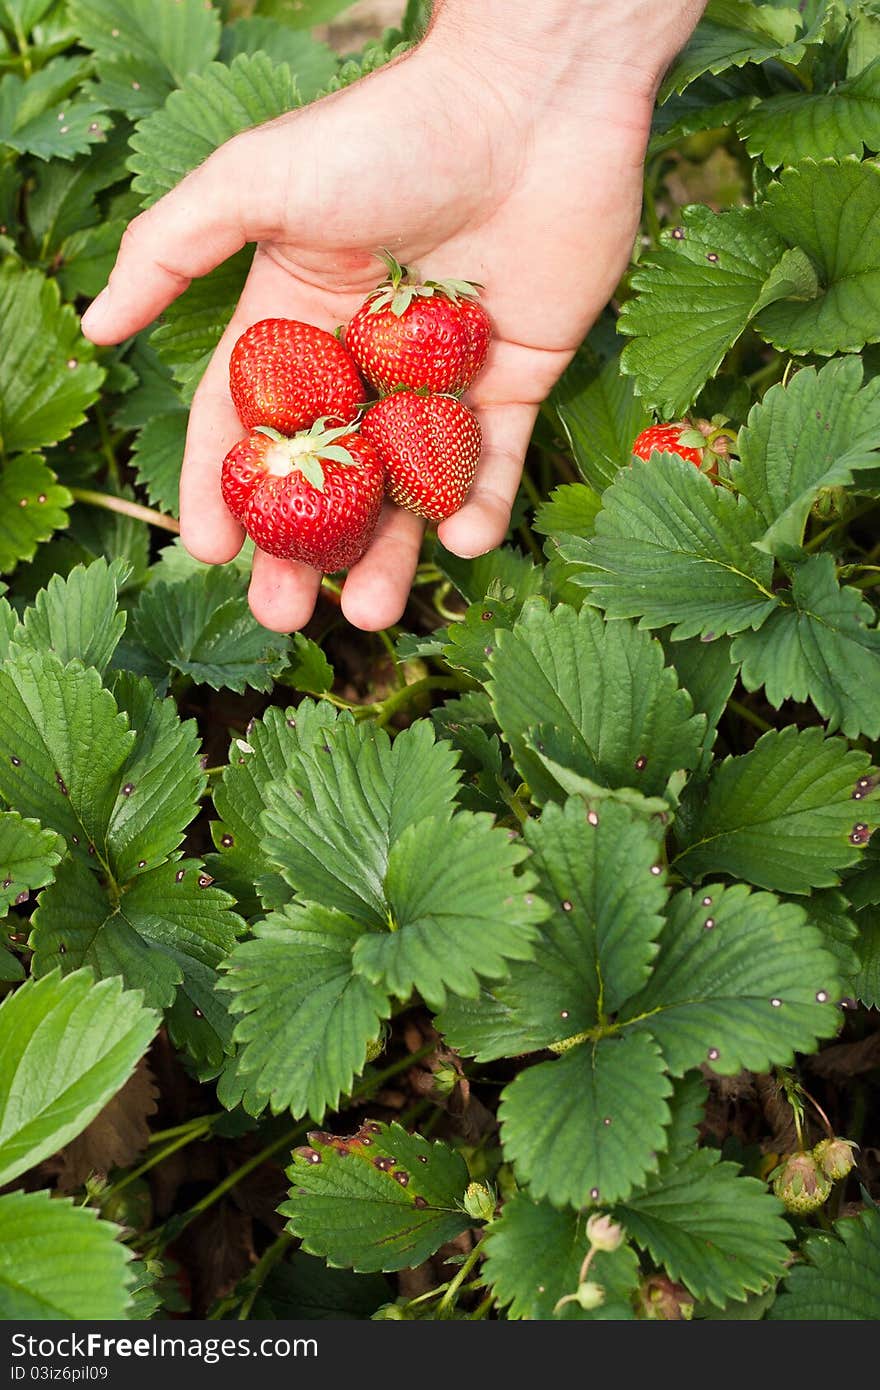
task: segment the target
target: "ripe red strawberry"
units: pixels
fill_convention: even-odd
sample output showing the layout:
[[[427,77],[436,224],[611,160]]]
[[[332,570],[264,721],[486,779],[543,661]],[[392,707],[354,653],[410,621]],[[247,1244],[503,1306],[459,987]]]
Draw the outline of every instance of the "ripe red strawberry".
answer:
[[[333,335],[312,325],[289,319],[271,318],[256,322],[237,339],[230,360],[230,389],[239,418],[247,428],[265,424],[289,436],[309,427],[323,417],[341,425],[352,421],[365,398],[365,391],[351,356]]]
[[[260,549],[272,555],[300,561],[328,573],[352,566],[363,556],[375,529],[383,499],[384,471],[372,442],[344,427],[329,430],[322,419],[308,432],[287,438],[270,428],[259,426],[232,448],[222,463],[221,490],[226,504]]]
[[[484,364],[491,334],[490,320],[477,299],[478,287],[466,281],[454,280],[419,282],[390,256],[384,256],[390,277],[369,296],[345,329],[345,343],[367,380],[382,393],[400,387],[423,389],[436,393],[461,393],[469,387]]]
[[[460,509],[473,480],[481,450],[481,431],[476,418],[459,400],[450,396],[426,396],[404,391],[391,394],[371,407],[362,420],[361,433],[373,443],[386,470],[386,489],[393,502],[429,519],[439,521]]]
[[[710,475],[717,472],[719,459],[729,456],[732,435],[720,426],[723,417],[717,417],[715,421],[700,420],[696,422],[685,420],[678,422],[650,426],[638,435],[632,446],[632,454],[648,461],[653,452],[675,453]]]

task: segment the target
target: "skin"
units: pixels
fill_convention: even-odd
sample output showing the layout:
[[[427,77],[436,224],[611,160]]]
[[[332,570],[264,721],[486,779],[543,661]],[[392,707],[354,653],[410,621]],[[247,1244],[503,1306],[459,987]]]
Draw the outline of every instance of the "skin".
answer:
[[[108,285],[83,318],[83,332],[97,344],[117,343],[146,326],[192,282],[251,241],[257,246],[245,290],[193,401],[181,479],[181,537],[190,554],[207,563],[226,563],[238,553],[244,534],[221,500],[219,482],[222,459],[243,433],[228,392],[228,361],[233,344],[245,328],[263,317],[286,316],[332,329],[349,319],[384,273],[375,253],[383,247],[430,278],[453,276],[481,281],[495,333],[486,367],[467,398],[483,425],[484,453],[467,503],[438,528],[443,545],[464,558],[480,555],[503,541],[537,410],[610,296],[629,260],[640,210],[644,155],[656,89],[670,61],[687,40],[704,6],[697,0],[439,0],[430,32],[416,50],[338,94],[231,139],[126,230]],[[386,503],[372,546],[346,578],[341,605],[350,623],[367,631],[387,627],[401,617],[418,560],[423,524],[417,517]],[[286,632],[303,627],[313,612],[322,577],[316,570],[256,552],[249,595],[253,615],[268,629]]]

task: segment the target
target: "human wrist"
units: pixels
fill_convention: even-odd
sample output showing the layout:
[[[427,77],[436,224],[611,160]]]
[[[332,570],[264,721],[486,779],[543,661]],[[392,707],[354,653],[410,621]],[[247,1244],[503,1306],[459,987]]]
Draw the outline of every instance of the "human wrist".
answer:
[[[705,7],[706,0],[630,0],[435,0],[434,15],[428,37],[432,45],[463,56],[482,53],[503,63],[512,76],[527,76],[532,83],[542,69],[557,79],[589,73],[594,80],[604,77],[619,81],[622,76],[633,85],[633,95],[653,97],[666,69],[687,41]]]

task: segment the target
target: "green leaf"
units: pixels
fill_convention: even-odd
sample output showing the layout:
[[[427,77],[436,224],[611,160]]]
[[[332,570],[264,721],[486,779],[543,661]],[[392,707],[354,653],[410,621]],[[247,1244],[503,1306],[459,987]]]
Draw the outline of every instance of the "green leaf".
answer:
[[[527,870],[517,876],[514,871],[527,852],[487,815],[460,811],[449,821],[446,815],[408,826],[391,847],[385,881],[388,930],[368,932],[359,939],[352,950],[355,969],[403,1000],[416,989],[433,1009],[443,1008],[448,990],[468,998],[478,995],[479,979],[504,976],[507,961],[532,959],[536,923],[546,916],[545,904],[531,895],[535,877]]]
[[[761,519],[748,501],[720,487],[678,455],[654,455],[649,461],[636,460],[606,492],[592,539],[570,539],[559,547],[563,557],[587,567],[577,580],[590,590],[588,601],[604,608],[609,618],[639,617],[643,627],[656,628],[674,624],[672,638],[715,637],[760,625],[779,603],[771,590],[772,560],[755,549],[754,542],[764,533]]]
[[[327,1108],[336,1108],[366,1064],[368,1044],[378,1039],[382,1021],[391,1013],[386,991],[354,972],[352,952],[366,928],[333,909],[312,905],[303,908],[289,906],[254,928],[254,939],[240,943],[225,963],[224,989],[232,992],[228,1009],[240,1017],[233,1035],[240,1048],[236,1061],[237,1088],[247,1113],[258,1114],[269,1104],[274,1114],[290,1108],[296,1118],[308,1113],[320,1121]],[[228,1090],[223,1102],[228,1104],[232,1096]]]
[[[48,1320],[115,1320],[125,1318],[129,1297],[131,1252],[118,1240],[120,1228],[100,1219],[93,1209],[74,1204],[70,1198],[53,1198],[49,1192],[13,1192],[0,1196],[0,1319],[25,1322]]]
[[[114,414],[113,421],[117,427],[127,429],[141,429],[155,418],[184,408],[173,381],[170,369],[159,359],[146,334],[142,333],[134,341],[134,346],[126,358],[126,365],[130,366],[139,379],[136,387],[125,395]]]
[[[27,36],[50,8],[55,0],[0,0],[0,22],[8,26],[17,36],[22,35]]]
[[[790,605],[776,610],[758,632],[742,634],[733,642],[732,657],[742,663],[741,677],[746,688],[753,691],[764,685],[769,703],[777,710],[785,699],[812,702],[828,725],[828,733],[840,728],[851,739],[863,734],[875,740],[880,734],[880,633],[876,628],[876,614],[858,589],[838,585],[833,555],[826,553],[813,556],[794,571]]]
[[[545,1197],[555,1206],[587,1207],[597,1203],[607,1204],[627,1197],[634,1186],[641,1186],[666,1143],[665,1131],[670,1115],[667,1099],[672,1090],[658,1046],[645,1034],[602,1040],[573,1048],[557,1060],[539,1063],[519,1073],[503,1092],[499,1112],[505,1153],[537,1199]]]
[[[533,961],[510,964],[507,979],[487,987],[476,1001],[452,997],[437,1024],[453,1047],[486,1061],[550,1047],[560,1051],[597,1024],[600,1009],[612,1014],[646,982],[661,928],[666,891],[660,876],[651,872],[657,857],[656,835],[622,806],[606,804],[593,822],[587,819],[584,803],[574,796],[561,808],[548,804],[539,820],[527,823],[525,834],[539,878],[536,891],[554,910],[541,927]]]
[[[286,64],[275,64],[266,54],[238,55],[229,66],[212,62],[201,73],[191,72],[167,100],[163,107],[139,123],[130,142],[133,152],[128,165],[136,175],[132,187],[141,195],[144,207],[150,205],[179,182],[182,177],[203,162],[219,145],[242,131],[285,114],[299,104],[296,85]]]
[[[618,1026],[646,1032],[659,1043],[670,1072],[675,1076],[704,1064],[717,1073],[730,1076],[744,1069],[764,1073],[773,1064],[791,1063],[795,1051],[813,1051],[817,1039],[836,1034],[840,1020],[835,1006],[840,993],[835,960],[800,906],[780,902],[769,894],[753,893],[742,883],[726,889],[717,883],[695,892],[683,891],[672,898],[659,942],[659,951],[647,985],[619,1011]]]
[[[181,1004],[202,1021],[203,1051],[210,1054],[219,1066],[231,1032],[224,1002],[214,992],[219,964],[230,953],[244,924],[231,909],[231,898],[211,885],[198,861],[180,860],[139,875],[116,901],[83,864],[69,858],[59,868],[54,885],[42,893],[32,924],[31,945],[34,951],[34,974],[41,977],[56,967],[66,972],[88,965],[99,978],[121,976],[127,988],[142,990],[145,1001],[156,1008],[169,1008],[181,992]]]
[[[99,558],[88,566],[78,565],[64,577],[56,574],[38,594],[34,606],[26,610],[13,638],[14,642],[37,653],[44,649],[52,651],[64,665],[76,658],[101,672],[105,671],[125,628],[126,614],[117,610],[118,592],[130,568],[125,561],[116,560],[110,564]]]
[[[132,447],[132,463],[136,470],[138,481],[146,490],[152,505],[174,516],[179,516],[179,479],[187,428],[187,416],[184,411],[174,410],[151,419],[139,432]]]
[[[754,4],[744,0],[711,0],[687,47],[677,59],[661,87],[660,100],[664,102],[672,92],[679,93],[704,73],[718,74],[731,67],[742,67],[745,63],[760,64],[774,58],[795,64],[803,54],[803,44],[796,42],[801,19],[795,6],[776,7],[772,4]]]
[[[875,909],[869,908],[860,913],[857,919],[860,930],[858,949],[860,967],[854,987],[856,995],[868,1008],[880,1009],[880,914]]]
[[[171,6],[162,0],[70,0],[69,16],[82,44],[94,52],[100,81],[98,92],[111,108],[122,110],[132,119],[160,107],[173,89],[180,86],[191,72],[203,69],[217,54],[220,37],[220,19],[215,9],[201,0],[176,0]]]
[[[347,1271],[330,1268],[321,1261],[296,1249],[284,1263],[273,1269],[257,1295],[252,1311],[254,1320],[282,1319],[333,1320],[366,1319],[391,1296],[388,1283],[382,1275],[357,1275]]]
[[[228,688],[242,693],[247,688],[269,691],[286,658],[289,640],[260,626],[251,615],[239,575],[227,568],[204,568],[185,581],[173,584],[159,583],[145,591],[133,616],[133,634],[157,663],[215,689]]]
[[[415,1267],[473,1223],[459,1205],[469,1178],[463,1158],[444,1144],[432,1143],[397,1126],[368,1122],[350,1139],[317,1133],[309,1134],[310,1149],[295,1152],[293,1165],[287,1172],[293,1184],[289,1199],[279,1210],[289,1218],[288,1229],[302,1240],[303,1250],[324,1257],[330,1265],[348,1267],[367,1273]]]
[[[765,1184],[754,1178],[741,1176],[736,1164],[718,1161],[717,1154],[703,1148],[674,1163],[661,1158],[657,1175],[648,1177],[645,1188],[614,1209],[614,1217],[624,1224],[627,1232],[673,1280],[682,1281],[695,1296],[723,1307],[729,1300],[744,1300],[749,1292],[760,1292],[777,1279],[786,1265],[791,1229],[781,1215],[781,1204],[767,1190]]]
[[[880,150],[880,61],[876,61],[849,80],[836,84],[831,91],[783,93],[769,98],[738,120],[738,131],[752,157],[761,157],[772,169],[782,165],[793,165],[806,158],[862,156],[865,146],[872,150]]]
[[[55,655],[21,650],[0,670],[0,703],[5,713],[0,725],[0,795],[23,814],[33,816],[62,835],[83,856],[89,846],[104,853],[104,838],[117,792],[119,775],[136,739],[93,667],[85,668],[76,662],[64,667]]]
[[[87,227],[74,233],[66,239],[59,253],[62,259],[58,272],[58,280],[66,300],[73,300],[79,297],[94,298],[104,286],[113,267],[127,222],[122,218],[115,218],[97,227]]]
[[[169,368],[180,389],[180,395],[188,405],[191,401],[195,390],[231,316],[243,288],[253,256],[253,248],[245,247],[208,274],[195,280],[187,291],[170,305],[162,317],[162,323],[150,334],[150,341],[163,365]]]
[[[30,890],[42,887],[52,881],[55,869],[64,851],[64,844],[53,831],[43,829],[36,820],[23,818],[16,811],[2,811],[0,815],[0,912],[5,912],[8,907],[22,899],[26,900]]]
[[[94,360],[94,347],[80,335],[77,318],[71,306],[61,305],[58,286],[36,269],[25,269],[11,258],[0,269],[0,442],[5,453],[39,449],[63,439],[85,419],[85,411],[95,402],[105,371]],[[50,500],[56,507],[63,502],[58,495]]]
[[[823,290],[818,297],[801,302],[794,299],[765,307],[754,323],[758,333],[780,350],[829,356],[837,352],[860,351],[865,344],[880,340],[878,317],[880,294],[880,165],[848,158],[840,162],[804,160],[796,168],[783,170],[778,181],[771,184],[760,210],[761,216],[779,235],[808,254],[818,273]]]
[[[290,664],[281,677],[283,684],[291,686],[295,689],[309,694],[321,694],[331,689],[334,681],[333,669],[320,646],[300,632],[291,634],[292,650]]]
[[[287,751],[285,776],[264,788],[263,850],[302,900],[324,903],[377,928],[387,928],[388,917],[384,883],[390,849],[408,827],[433,819],[450,821],[459,780],[454,752],[447,743],[436,742],[429,721],[418,721],[392,741],[382,729],[344,716],[325,726],[322,718],[319,739],[310,723],[298,745]],[[438,853],[446,846],[433,844]]]
[[[520,605],[530,596],[540,591],[543,571],[528,556],[510,546],[503,546],[470,560],[464,560],[448,551],[438,541],[434,551],[434,561],[445,576],[449,578],[461,595],[471,604],[480,604],[487,595],[495,595],[506,602]]]
[[[122,768],[106,835],[108,855],[116,877],[123,882],[144,868],[154,868],[174,852],[183,840],[185,829],[196,815],[207,782],[199,758],[199,739],[194,720],[180,722],[173,699],[157,699],[148,680],[125,673],[117,677],[114,686],[115,701],[137,734],[135,747]]]
[[[327,85],[335,73],[338,65],[336,55],[326,43],[319,42],[309,34],[293,27],[290,22],[279,23],[264,15],[238,19],[224,27],[220,55],[224,63],[229,63],[240,54],[264,53],[277,63],[286,63],[294,77],[299,94],[304,102],[312,101]]]
[[[445,638],[441,650],[442,659],[450,666],[466,672],[474,679],[484,684],[487,674],[487,661],[495,649],[500,633],[513,627],[519,612],[519,604],[488,597],[469,606],[462,621],[451,623],[442,633]],[[416,655],[432,655],[430,651],[420,650]]]
[[[102,216],[97,200],[99,194],[126,176],[125,159],[128,152],[125,132],[111,131],[105,143],[90,148],[88,155],[71,162],[54,161],[37,167],[34,188],[27,199],[27,216],[29,228],[47,255],[56,255],[70,238],[98,225]]]
[[[593,534],[596,518],[601,506],[601,498],[589,485],[576,483],[561,485],[555,489],[548,500],[536,511],[531,528],[541,534],[551,536],[570,534],[586,537]]]
[[[577,1289],[581,1265],[590,1246],[585,1233],[585,1220],[582,1214],[554,1208],[549,1202],[536,1202],[519,1192],[505,1202],[500,1218],[493,1222],[486,1239],[487,1254],[483,1274],[501,1308],[507,1307],[510,1319],[552,1319],[557,1301]],[[575,1302],[567,1303],[555,1316],[562,1320],[630,1320],[634,1317],[632,1299],[639,1281],[638,1261],[633,1250],[624,1244],[613,1253],[598,1251],[591,1262],[589,1278],[604,1288],[605,1300],[597,1309],[588,1311]]]
[[[631,286],[640,293],[623,305],[618,329],[632,338],[622,353],[620,370],[635,378],[635,388],[646,404],[668,419],[674,419],[687,409],[748,325],[761,304],[776,296],[786,298],[794,289],[788,270],[791,258],[782,239],[767,222],[762,209],[736,209],[717,215],[702,205],[684,209],[681,226],[663,232],[660,246],[651,253],[651,261],[631,275]],[[797,265],[799,292],[809,293],[805,265]]]
[[[797,372],[787,386],[775,385],[753,409],[739,436],[740,461],[734,465],[733,474],[737,486],[763,518],[767,531],[755,544],[769,553],[785,556],[796,555],[802,542],[810,509],[822,489],[851,484],[861,469],[877,467],[880,444],[880,378],[875,377],[863,386],[863,364],[857,356],[849,356],[830,362],[817,372],[813,366]]]
[[[73,503],[68,489],[57,483],[56,478],[38,455],[28,454],[9,459],[0,469],[0,572],[7,573],[14,569],[20,560],[32,560],[39,543],[48,540],[56,529],[64,527],[69,523],[66,509]]]
[[[0,1004],[0,1182],[5,1183],[35,1165],[80,1133],[128,1078],[156,1032],[157,1014],[143,1007],[139,994],[124,991],[118,978],[96,982],[90,970],[82,970],[63,978],[57,973],[24,984]]]
[[[843,1218],[835,1223],[832,1234],[823,1232],[811,1233],[802,1249],[806,1262],[798,1263],[790,1270],[780,1293],[768,1316],[772,1320],[795,1320],[807,1322],[829,1320],[880,1320],[880,1212],[875,1208],[867,1207],[856,1216]]]
[[[19,153],[31,154],[43,160],[57,159],[70,160],[104,139],[110,122],[105,113],[107,104],[84,82],[89,74],[89,65],[78,58],[55,57],[46,66],[24,79],[13,73],[7,73],[0,81],[0,143]]]
[[[277,870],[272,870],[262,843],[260,820],[268,784],[284,777],[289,758],[308,742],[323,741],[323,730],[336,723],[337,713],[328,703],[303,701],[296,710],[269,707],[262,720],[254,720],[247,728],[247,753],[234,743],[230,751],[230,763],[214,790],[214,806],[221,819],[211,824],[212,836],[218,852],[210,861],[211,870],[221,885],[235,896],[246,915],[253,915],[259,910],[260,900],[256,890],[268,889],[273,902],[283,901],[286,887]]]
[[[708,768],[719,721],[725,710],[737,677],[737,667],[731,660],[730,643],[727,639],[715,639],[710,643],[697,638],[674,642],[667,634],[661,634],[660,639],[664,648],[668,665],[674,669],[681,685],[691,697],[695,712],[704,714],[707,721],[703,744],[703,759],[700,765],[701,772]]]
[[[703,802],[678,821],[677,832],[682,849],[674,862],[677,869],[694,882],[713,872],[726,873],[768,889],[797,894],[808,893],[812,888],[834,886],[839,880],[838,871],[858,861],[865,840],[851,841],[855,824],[877,825],[877,817],[867,799],[854,802],[852,794],[858,780],[869,772],[870,761],[866,753],[849,751],[841,738],[824,739],[822,730],[814,727],[800,731],[791,726],[763,735],[749,754],[725,759],[712,773]]]
[[[588,607],[578,613],[563,604],[552,610],[535,601],[527,605],[512,633],[500,632],[497,648],[490,659],[490,690],[496,717],[518,767],[536,800],[561,799],[557,783],[528,745],[528,733],[544,725],[554,726],[571,741],[572,769],[607,787],[635,786],[646,795],[662,793],[671,772],[696,765],[703,728],[702,718],[693,716],[689,699],[678,687],[674,673],[664,666],[663,650],[655,640],[625,624],[606,622]]]
[[[637,397],[632,379],[622,374],[620,358],[617,354],[604,362],[589,346],[585,346],[575,357],[554,388],[548,401],[564,431],[581,476],[600,495],[621,468],[629,465],[632,455],[632,444],[640,432],[651,423],[651,416],[645,404]]]

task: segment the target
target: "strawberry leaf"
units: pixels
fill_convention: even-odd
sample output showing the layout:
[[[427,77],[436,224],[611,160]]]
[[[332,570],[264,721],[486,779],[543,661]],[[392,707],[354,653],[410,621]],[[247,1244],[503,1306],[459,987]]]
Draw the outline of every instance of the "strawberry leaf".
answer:
[[[665,1130],[670,1117],[667,1101],[672,1089],[659,1048],[647,1035],[603,1039],[574,1047],[557,1060],[542,1062],[519,1073],[503,1092],[499,1111],[505,1154],[513,1161],[515,1170],[536,1198],[546,1198],[554,1205],[581,1208],[618,1201],[642,1184],[666,1144]]]
[[[849,356],[830,362],[817,372],[813,366],[799,370],[787,386],[774,385],[752,410],[739,436],[740,461],[732,467],[736,485],[760,514],[767,528],[763,536],[753,542],[759,549],[784,557],[798,556],[811,506],[822,489],[852,484],[862,469],[878,467],[880,442],[880,379],[874,378],[863,386],[863,367],[859,357]]]
[[[625,1243],[613,1252],[597,1251],[590,1265],[589,1279],[602,1287],[606,1299],[597,1309],[585,1310],[574,1300],[553,1313],[558,1301],[578,1288],[580,1268],[590,1247],[586,1236],[584,1214],[558,1209],[546,1201],[536,1202],[525,1193],[518,1193],[506,1201],[500,1217],[492,1225],[486,1237],[487,1255],[483,1273],[501,1308],[508,1307],[508,1319],[611,1320],[631,1320],[634,1316],[632,1301],[640,1277],[635,1252]]]
[[[64,853],[63,843],[53,831],[43,829],[36,820],[24,818],[14,811],[2,811],[0,815],[0,912],[5,912],[11,905],[28,896],[29,890],[41,887],[53,881],[55,868]]]
[[[37,454],[13,457],[0,468],[0,572],[7,573],[13,570],[19,561],[32,559],[39,542],[48,540],[56,529],[65,527],[68,522],[66,508],[72,505],[72,497],[66,488],[58,484],[56,478]]]
[[[125,560],[116,560],[109,564],[103,559],[97,559],[88,566],[77,565],[65,576],[53,575],[46,587],[39,592],[33,606],[26,610],[12,637],[13,643],[37,653],[48,648],[64,665],[75,658],[103,673],[110,661],[125,628],[126,614],[117,610],[118,592],[131,569]]]
[[[873,1320],[880,1320],[880,1213],[875,1207],[867,1207],[859,1213],[835,1222],[833,1233],[819,1232],[810,1234],[803,1247],[804,1261],[794,1266],[788,1273],[779,1295],[769,1314],[770,1320]]]
[[[31,154],[43,160],[58,159],[71,160],[105,138],[110,122],[106,114],[106,103],[85,81],[89,73],[89,64],[79,59],[58,57],[25,79],[8,72],[0,81],[0,145],[20,153]]]
[[[672,771],[695,766],[704,727],[702,718],[693,716],[689,697],[679,689],[673,670],[665,667],[661,645],[628,625],[606,623],[587,607],[578,614],[563,604],[550,611],[542,601],[529,602],[512,632],[499,632],[497,646],[489,661],[491,677],[488,686],[497,719],[519,769],[537,800],[561,799],[558,783],[528,744],[528,734],[544,725],[555,726],[567,739],[572,755],[571,769],[607,787],[634,787],[646,795],[662,793]]]
[[[742,634],[734,641],[732,654],[742,665],[741,678],[748,691],[764,686],[768,701],[777,710],[785,699],[811,700],[828,725],[828,733],[840,727],[850,739],[863,734],[875,740],[880,734],[880,634],[876,627],[876,614],[859,589],[840,586],[836,581],[834,558],[828,553],[813,556],[794,571],[790,605],[778,609],[758,632]]]
[[[636,460],[605,493],[592,538],[567,540],[559,547],[563,558],[585,566],[575,579],[589,590],[588,602],[604,608],[609,618],[639,617],[643,627],[657,628],[675,624],[671,635],[675,640],[697,636],[708,639],[760,626],[780,601],[771,590],[773,560],[754,548],[765,527],[751,503],[715,485],[689,462],[676,455],[653,455],[649,461]]]
[[[174,516],[179,516],[179,479],[187,428],[187,413],[181,409],[153,417],[139,432],[132,446],[132,463],[136,470],[138,481],[146,490],[153,505]]]
[[[376,1041],[391,1008],[385,991],[354,972],[352,952],[366,928],[334,910],[314,905],[303,908],[289,906],[256,926],[254,939],[239,944],[226,962],[223,989],[231,992],[229,1012],[240,1016],[233,1037],[240,1046],[236,1060],[234,1081],[224,1087],[223,1104],[242,1103],[249,1114],[258,1114],[269,1104],[274,1114],[290,1108],[296,1118],[307,1113],[319,1121],[328,1107],[334,1108],[366,1065],[368,1043]]]
[[[11,257],[0,269],[0,442],[5,454],[38,449],[62,440],[85,419],[85,410],[95,402],[105,370],[94,362],[94,347],[80,335],[77,318],[71,306],[61,305],[58,286],[36,269],[25,269]],[[68,495],[60,489],[51,502],[64,505]]]
[[[782,93],[768,98],[739,120],[737,128],[751,156],[760,156],[772,169],[782,165],[793,165],[806,158],[862,156],[865,145],[872,150],[880,150],[880,61],[876,60],[850,80],[836,84],[832,91]]]
[[[279,1210],[289,1218],[288,1229],[301,1239],[305,1251],[325,1258],[330,1265],[350,1267],[361,1272],[390,1271],[417,1266],[473,1223],[460,1206],[469,1177],[463,1157],[444,1144],[430,1143],[417,1134],[410,1134],[398,1125],[382,1125],[368,1121],[356,1135],[347,1138],[315,1133],[309,1135],[310,1149],[296,1152],[288,1175],[293,1183],[289,1199]],[[355,1229],[351,1222],[352,1203],[357,1202],[358,1221]]]
[[[532,524],[532,529],[545,536],[562,537],[566,535],[585,537],[592,535],[595,527],[595,520],[601,506],[601,497],[587,484],[574,483],[561,485],[555,488],[549,499],[537,509]]]
[[[0,1050],[5,1060],[0,1082],[0,1180],[5,1184],[56,1151],[84,1129],[128,1078],[156,1031],[159,1016],[143,1006],[139,994],[124,991],[118,978],[96,982],[90,970],[81,970],[63,978],[56,972],[39,981],[29,980],[0,1004]]]
[[[295,79],[297,89],[304,102],[310,102],[324,89],[336,72],[338,64],[337,57],[328,45],[315,39],[312,35],[292,27],[293,15],[288,10],[282,22],[264,15],[256,15],[238,19],[223,27],[220,55],[222,61],[228,64],[240,54],[267,54],[274,62],[287,64]]]
[[[195,280],[186,292],[171,304],[163,314],[161,324],[151,332],[149,342],[162,364],[170,370],[180,389],[180,395],[188,405],[191,401],[195,390],[231,316],[244,286],[253,256],[252,248],[245,247],[208,274]]]
[[[812,727],[800,731],[791,726],[763,735],[749,754],[727,758],[715,768],[705,788],[684,804],[675,827],[681,849],[674,862],[676,869],[697,883],[708,873],[727,873],[768,889],[797,894],[807,894],[812,888],[833,886],[839,882],[838,871],[858,862],[870,832],[878,823],[877,798],[868,795],[853,801],[855,784],[871,770],[868,754],[847,748],[842,738],[824,739],[822,729]],[[864,837],[853,829],[857,823],[868,827]]]
[[[659,101],[664,102],[670,94],[683,92],[687,86],[705,73],[719,74],[732,67],[763,63],[775,58],[789,64],[796,64],[803,57],[805,45],[821,41],[829,17],[826,6],[806,32],[801,32],[801,17],[796,7],[749,3],[749,0],[710,0],[703,17],[689,42],[668,73],[661,88]]]
[[[806,253],[817,271],[822,289],[818,296],[803,300],[795,295],[785,302],[772,303],[759,314],[754,328],[779,350],[828,356],[838,352],[859,351],[866,344],[880,340],[880,329],[873,306],[880,297],[880,166],[848,157],[842,161],[806,159],[795,168],[782,171],[778,181],[770,184],[760,215],[777,234]]]
[[[0,1196],[0,1315],[5,1320],[116,1320],[126,1318],[132,1282],[131,1253],[119,1238],[121,1228],[99,1219],[97,1211],[65,1198],[55,1198],[47,1191],[13,1192]]]
[[[620,470],[631,462],[633,442],[642,430],[652,422],[647,405],[636,395],[636,387],[631,377],[622,374],[619,354],[604,361],[588,344],[579,351],[554,388],[549,401],[567,438],[581,477],[600,495]]]

